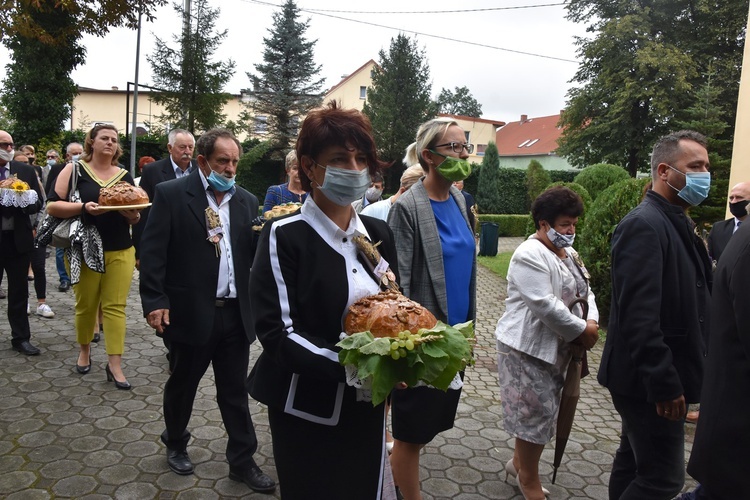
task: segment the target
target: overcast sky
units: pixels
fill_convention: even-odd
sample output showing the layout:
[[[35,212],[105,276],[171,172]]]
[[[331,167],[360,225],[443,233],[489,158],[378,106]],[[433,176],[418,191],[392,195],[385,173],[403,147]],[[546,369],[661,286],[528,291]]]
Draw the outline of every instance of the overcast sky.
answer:
[[[559,0],[466,0],[459,2],[444,0],[380,0],[376,2],[353,2],[349,0],[297,0],[303,19],[310,19],[307,40],[316,40],[315,59],[321,66],[326,90],[370,59],[377,60],[380,49],[388,50],[391,39],[401,31],[417,39],[419,46],[424,48],[430,68],[433,98],[444,87],[467,86],[483,107],[483,118],[508,122],[518,120],[523,113],[531,117],[557,114],[564,106],[569,83],[578,67],[573,36],[585,36],[585,26],[572,23],[565,19],[565,9]],[[211,0],[212,7],[220,6],[221,12],[215,27],[229,31],[216,57],[223,60],[230,58],[236,62],[236,72],[225,90],[235,94],[250,86],[246,73],[262,60],[263,38],[267,37],[273,14],[284,0]],[[83,42],[87,49],[86,64],[73,72],[73,79],[80,86],[103,89],[116,86],[124,90],[128,81],[135,81],[136,31],[117,29],[104,38],[85,37]],[[158,10],[156,22],[142,24],[139,82],[151,84],[151,68],[145,56],[153,53],[155,35],[173,46],[172,36],[181,29],[181,20],[170,4]],[[0,54],[0,65],[5,66],[10,60],[4,49]],[[541,5],[533,8],[514,8]]]

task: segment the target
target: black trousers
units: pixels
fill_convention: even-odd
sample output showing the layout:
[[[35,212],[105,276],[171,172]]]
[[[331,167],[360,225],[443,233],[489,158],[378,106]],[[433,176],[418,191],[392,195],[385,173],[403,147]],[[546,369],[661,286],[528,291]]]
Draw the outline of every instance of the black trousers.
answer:
[[[34,276],[34,286],[37,299],[46,299],[46,274],[45,265],[47,246],[40,246],[34,249],[31,254],[31,265]]]
[[[28,296],[28,272],[30,261],[30,252],[17,252],[13,231],[3,231],[0,240],[0,265],[7,275],[8,319],[11,329],[12,345],[17,346],[22,342],[30,340],[30,330],[28,317],[26,312]]]
[[[249,343],[243,328],[239,308],[235,305],[215,308],[215,316],[212,334],[207,345],[193,346],[172,340],[170,348],[170,363],[173,371],[165,386],[164,395],[164,415],[166,428],[161,437],[168,449],[181,451],[185,450],[191,436],[187,428],[198,386],[209,365],[213,365],[218,404],[228,436],[226,454],[231,469],[244,470],[255,464],[253,455],[257,449],[257,440],[248,405],[248,395],[245,388],[249,359]]]

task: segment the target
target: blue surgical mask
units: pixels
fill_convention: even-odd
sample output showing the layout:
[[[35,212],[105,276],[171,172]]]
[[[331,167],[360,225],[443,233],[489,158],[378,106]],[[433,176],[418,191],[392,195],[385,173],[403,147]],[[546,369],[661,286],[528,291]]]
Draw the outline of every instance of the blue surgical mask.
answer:
[[[219,192],[226,192],[230,190],[235,184],[236,176],[232,176],[230,179],[222,175],[218,174],[211,168],[210,164],[206,161],[207,165],[211,171],[207,179],[208,184],[215,190]]]
[[[556,231],[554,228],[550,227],[546,234],[552,244],[556,247],[561,249],[563,248],[570,247],[573,245],[575,238],[575,234],[567,235],[569,234],[562,234]]]
[[[48,164],[46,165],[50,167],[56,165],[57,161],[54,159],[48,159],[46,163]]]
[[[352,170],[330,166],[325,166],[315,163],[325,170],[323,185],[318,187],[325,197],[334,203],[340,206],[346,206],[361,198],[367,191],[371,184],[371,180],[368,168],[361,170]]]
[[[81,155],[79,154],[75,154],[71,156],[71,161],[75,162],[79,160]]]
[[[666,165],[671,169],[682,174],[686,177],[686,182],[685,187],[679,190],[667,183],[673,189],[678,192],[678,196],[692,206],[697,206],[708,197],[711,183],[711,177],[709,172],[691,172],[685,173],[669,165]]]

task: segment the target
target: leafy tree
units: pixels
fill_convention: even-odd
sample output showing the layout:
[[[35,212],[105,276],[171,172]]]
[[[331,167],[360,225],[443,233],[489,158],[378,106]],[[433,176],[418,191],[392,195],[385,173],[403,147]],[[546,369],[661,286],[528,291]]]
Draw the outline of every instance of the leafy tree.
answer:
[[[151,97],[153,101],[165,107],[165,112],[161,118],[177,127],[186,129],[194,133],[201,130],[207,130],[223,123],[226,117],[221,112],[224,105],[231,98],[230,94],[221,91],[234,73],[235,63],[231,60],[224,62],[211,62],[212,57],[227,34],[226,30],[217,33],[215,26],[220,10],[209,8],[207,0],[196,0],[190,18],[190,26],[179,36],[174,37],[180,48],[172,48],[156,36],[156,47],[153,55],[146,58],[152,67],[155,86],[165,89]],[[175,2],[174,9],[183,17],[184,9]]]
[[[388,54],[383,49],[379,53],[379,62],[373,71],[372,85],[368,90],[367,100],[362,111],[371,119],[375,140],[382,160],[397,162],[401,160],[408,145],[413,142],[419,126],[430,117],[430,94],[431,88],[429,67],[424,50],[419,48],[416,41],[403,34],[398,34],[396,38],[391,40]],[[388,175],[387,184],[390,190],[397,185],[398,179],[391,179],[392,175]]]
[[[720,104],[722,90],[716,85],[714,72],[710,71],[704,84],[697,90],[694,104],[682,112],[676,122],[676,128],[695,130],[707,136],[708,144],[709,158],[711,165],[712,181],[708,199],[696,207],[691,207],[690,214],[697,223],[711,224],[724,218],[730,171],[732,150],[732,142],[727,139],[723,139],[725,130],[732,127],[727,123]]]
[[[313,51],[316,41],[306,41],[305,34],[309,25],[309,20],[302,22],[298,20],[300,12],[293,0],[286,0],[281,11],[273,14],[273,27],[269,29],[269,37],[264,39],[263,63],[254,65],[257,75],[248,72],[247,75],[252,84],[253,111],[256,116],[265,116],[271,137],[272,149],[280,154],[290,149],[298,132],[298,120],[311,109],[319,105],[322,99],[321,90],[324,80],[318,76],[322,67],[315,64]]]
[[[478,209],[481,213],[486,213],[490,214],[499,213],[500,201],[500,194],[497,188],[497,184],[499,173],[499,155],[495,142],[489,142],[484,155],[479,173],[479,177],[476,195],[476,201]]]
[[[543,192],[551,182],[551,178],[549,174],[537,160],[532,160],[527,167],[525,185],[526,186],[529,203],[533,202],[539,194]]]
[[[48,45],[65,45],[72,39],[77,40],[81,33],[103,36],[108,33],[111,28],[123,26],[134,29],[138,27],[139,11],[149,21],[153,21],[155,10],[166,3],[166,0],[109,0],[96,2],[89,0],[26,0],[13,2],[7,0],[0,3],[0,37],[12,38],[17,35],[27,39],[34,39]],[[77,24],[50,29],[37,15],[45,16],[56,15],[77,19]]]
[[[14,124],[12,132],[16,142],[36,144],[44,137],[50,138],[63,128],[63,123],[70,115],[70,104],[77,93],[77,88],[69,73],[84,61],[85,49],[80,46],[80,33],[68,30],[77,24],[76,18],[63,11],[39,11],[22,4],[18,12],[24,13],[34,24],[47,33],[60,39],[64,37],[63,33],[69,33],[64,43],[49,46],[33,37],[24,36],[19,32],[3,41],[5,46],[10,50],[12,62],[8,65],[1,100]]]
[[[618,182],[628,179],[630,176],[623,168],[616,165],[606,164],[596,164],[585,168],[575,177],[574,182],[583,186],[588,192],[592,199],[596,199],[601,192],[610,186]]]
[[[481,105],[473,96],[467,87],[456,87],[454,92],[448,89],[442,88],[436,100],[436,104],[439,113],[458,115],[473,117],[480,117],[482,113],[482,109]]]
[[[748,11],[748,0],[729,0],[717,3],[706,0],[651,0],[647,2],[613,2],[609,0],[571,0],[567,6],[569,20],[588,23],[588,31],[594,34],[593,38],[579,38],[577,42],[582,63],[572,81],[577,84],[568,92],[568,105],[560,120],[564,129],[558,152],[578,167],[603,161],[624,165],[632,177],[641,169],[647,169],[648,152],[657,138],[675,127],[673,122],[679,113],[694,103],[696,90],[704,83],[708,69],[713,63],[721,80],[716,86],[721,89],[721,108],[729,123],[734,123],[745,30],[745,17],[736,13]],[[723,134],[725,139],[731,139],[732,131],[728,128]]]

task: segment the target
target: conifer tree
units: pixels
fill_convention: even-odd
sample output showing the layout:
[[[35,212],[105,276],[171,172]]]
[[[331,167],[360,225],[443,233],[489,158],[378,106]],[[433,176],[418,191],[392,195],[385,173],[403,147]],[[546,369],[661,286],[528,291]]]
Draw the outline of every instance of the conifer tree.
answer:
[[[155,86],[163,90],[153,95],[151,100],[165,106],[166,112],[159,118],[170,123],[173,128],[183,128],[193,132],[206,130],[223,124],[226,118],[222,111],[223,107],[231,98],[230,94],[223,92],[223,88],[234,73],[235,64],[231,59],[224,62],[211,62],[212,57],[227,34],[226,30],[217,33],[215,26],[220,10],[209,8],[207,0],[196,0],[190,18],[190,28],[174,38],[180,48],[171,48],[157,36],[155,52],[146,59],[151,64]],[[184,16],[183,8],[178,4],[174,4],[175,10]]]
[[[479,182],[476,197],[476,202],[482,213],[500,213],[501,195],[498,189],[499,163],[499,155],[497,147],[495,143],[490,141],[485,151],[479,176]]]
[[[264,41],[263,63],[255,65],[256,74],[246,73],[252,84],[252,98],[251,108],[257,121],[262,116],[266,121],[271,138],[272,149],[285,154],[292,146],[298,133],[299,119],[311,109],[319,105],[322,99],[321,91],[324,79],[318,77],[321,67],[314,62],[314,46],[317,41],[307,41],[304,36],[310,21],[299,21],[299,10],[293,0],[286,0],[281,11],[273,14],[273,26],[268,30],[269,36]]]
[[[529,203],[532,203],[538,195],[542,193],[551,183],[551,178],[548,172],[544,169],[542,164],[536,160],[531,160],[527,168],[526,175],[526,185]]]
[[[414,141],[418,127],[432,116],[430,96],[431,87],[429,66],[423,49],[419,49],[416,41],[403,34],[391,40],[388,54],[382,49],[379,54],[379,62],[373,72],[372,87],[368,89],[367,98],[363,111],[371,120],[380,157],[385,161],[400,162],[404,156],[406,147]],[[394,168],[388,175],[387,184],[389,188],[397,187],[397,180],[401,169]]]

